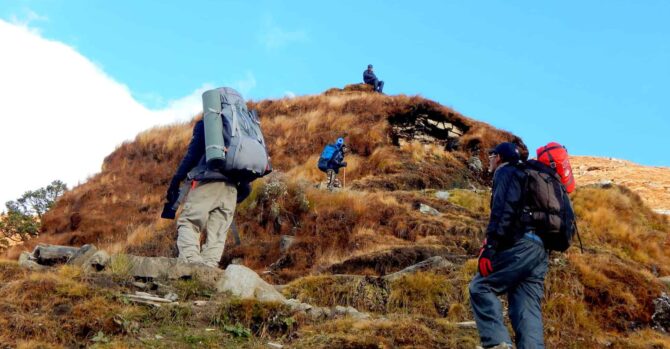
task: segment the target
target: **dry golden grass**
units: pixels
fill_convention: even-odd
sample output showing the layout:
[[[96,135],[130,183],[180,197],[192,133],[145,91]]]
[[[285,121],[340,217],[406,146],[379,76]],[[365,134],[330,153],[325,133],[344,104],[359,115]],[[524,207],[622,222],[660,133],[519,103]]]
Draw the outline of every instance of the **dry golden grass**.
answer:
[[[617,159],[587,156],[572,156],[570,161],[572,166],[575,178],[578,185],[582,185],[597,184],[603,181],[611,181],[616,184],[625,186],[641,196],[642,200],[652,209],[670,210],[670,168],[666,167],[661,167],[643,166],[629,161]]]
[[[474,154],[486,163],[486,149],[502,141],[524,142],[514,135],[463,116],[446,107],[418,96],[387,96],[366,92],[364,86],[353,85],[320,95],[250,102],[249,106],[258,110],[276,173],[254,182],[251,196],[239,206],[236,218],[243,242],[240,247],[228,242],[221,266],[237,258],[259,272],[274,264],[273,272],[263,277],[276,283],[290,282],[287,294],[318,305],[350,305],[387,317],[362,321],[340,319],[293,328],[284,308],[232,301],[206,316],[181,308],[151,315],[150,319],[164,325],[174,320],[179,326],[206,325],[237,321],[260,335],[280,333],[290,337],[292,347],[327,348],[431,347],[472,348],[477,341],[476,331],[457,329],[452,322],[471,320],[467,287],[476,269],[476,253],[481,243],[489,212],[488,192],[468,190],[481,187],[491,178],[469,171],[466,161]],[[582,255],[575,247],[566,254],[555,255],[547,278],[544,308],[547,346],[553,348],[668,348],[668,337],[650,330],[653,299],[665,290],[655,277],[670,275],[668,219],[652,212],[640,197],[623,187],[601,188],[580,186],[572,196],[586,250]],[[76,245],[92,242],[111,251],[156,256],[175,256],[175,222],[159,219],[164,193],[190,139],[193,122],[155,128],[124,144],[106,158],[101,172],[67,193],[45,217],[41,236],[5,254],[15,259],[21,250],[32,248],[37,243]],[[77,269],[63,268],[57,273],[26,273],[11,262],[0,262],[0,342],[15,332],[25,334],[11,339],[11,345],[29,347],[86,342],[98,330],[113,334],[117,347],[124,347],[124,337],[110,315],[133,310],[111,299],[106,291],[88,286]],[[455,149],[448,152],[444,146],[399,139],[392,128],[400,123],[411,123],[421,114],[454,124],[466,131]],[[313,188],[324,176],[315,166],[322,147],[342,135],[349,145],[346,189],[332,193]],[[418,273],[385,285],[377,276],[395,271],[434,255],[457,256],[464,262],[446,274]],[[278,250],[282,234],[296,237],[295,243],[284,255]],[[437,217],[420,213],[417,207],[424,203],[440,211]],[[78,316],[64,320],[56,314],[59,305]],[[435,198],[435,190],[450,190],[449,201]],[[327,273],[350,273],[358,276],[336,277]],[[123,271],[123,259],[117,259],[116,272]]]

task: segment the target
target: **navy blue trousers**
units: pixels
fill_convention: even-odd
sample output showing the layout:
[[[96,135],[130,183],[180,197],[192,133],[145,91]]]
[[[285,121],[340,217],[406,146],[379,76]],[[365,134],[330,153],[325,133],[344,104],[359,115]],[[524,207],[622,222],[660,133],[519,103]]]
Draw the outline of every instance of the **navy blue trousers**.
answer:
[[[487,277],[483,277],[478,273],[469,285],[470,301],[479,333],[482,346],[487,347],[497,345],[503,342],[512,343],[510,336],[503,322],[503,312],[502,305],[497,296],[507,294],[509,305],[509,314],[516,340],[517,349],[534,348],[544,348],[543,326],[541,308],[541,303],[544,292],[544,281],[548,266],[548,257],[541,242],[524,236],[510,248],[495,254],[492,261],[494,272]],[[540,239],[534,234],[532,238]]]
[[[383,93],[384,82],[377,79],[375,79],[370,81],[369,80],[368,84],[373,86],[375,91],[381,93]]]

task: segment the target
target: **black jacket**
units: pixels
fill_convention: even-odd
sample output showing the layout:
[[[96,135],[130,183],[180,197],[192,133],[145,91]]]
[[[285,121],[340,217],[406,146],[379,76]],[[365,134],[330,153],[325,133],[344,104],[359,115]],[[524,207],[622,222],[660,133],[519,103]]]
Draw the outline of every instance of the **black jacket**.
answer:
[[[174,176],[173,181],[181,182],[185,180],[189,172],[198,166],[205,166],[205,161],[204,157],[205,153],[205,142],[204,121],[199,119],[194,126],[193,130],[193,134],[186,153],[184,157],[180,163]],[[240,202],[249,195],[250,187],[249,183],[241,182],[236,184],[238,193],[238,202]],[[222,176],[218,175],[217,178],[210,178],[205,180],[214,181],[220,181]]]
[[[366,69],[363,74],[363,79],[366,84],[372,84],[377,78],[373,71]]]
[[[194,126],[193,130],[193,134],[186,153],[179,166],[173,178],[178,181],[181,182],[186,179],[188,173],[199,164],[205,153],[205,147],[204,124],[203,120],[198,120]]]
[[[488,226],[486,230],[487,242],[495,246],[499,250],[507,248],[514,244],[517,240],[521,238],[525,232],[524,227],[520,220],[523,202],[523,188],[526,176],[525,172],[516,166],[508,164],[504,164],[496,170],[494,174],[491,201],[491,212]]]
[[[333,170],[337,173],[339,173],[339,169],[344,166],[344,151],[342,147],[339,147],[338,149],[333,155],[331,159],[328,163],[328,169],[332,169]]]

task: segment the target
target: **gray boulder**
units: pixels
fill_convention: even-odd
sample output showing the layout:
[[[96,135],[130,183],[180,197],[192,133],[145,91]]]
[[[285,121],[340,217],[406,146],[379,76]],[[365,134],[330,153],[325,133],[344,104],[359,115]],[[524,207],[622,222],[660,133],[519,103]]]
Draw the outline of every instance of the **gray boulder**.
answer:
[[[242,265],[229,265],[216,285],[217,291],[222,292],[229,292],[233,295],[245,299],[256,299],[265,302],[282,302],[286,301],[285,297],[278,292],[273,286],[261,279],[259,275],[252,270]]]

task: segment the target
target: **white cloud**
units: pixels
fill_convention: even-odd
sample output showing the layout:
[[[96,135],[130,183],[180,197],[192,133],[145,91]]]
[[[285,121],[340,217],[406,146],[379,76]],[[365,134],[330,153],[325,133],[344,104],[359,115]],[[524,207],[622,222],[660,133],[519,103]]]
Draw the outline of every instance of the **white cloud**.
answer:
[[[296,96],[296,94],[294,92],[290,91],[285,91],[284,94],[285,97],[291,98],[295,98]]]
[[[259,38],[259,41],[268,49],[276,49],[295,42],[304,42],[308,40],[308,34],[303,30],[293,30],[295,31],[286,30],[276,24],[271,16],[266,16],[263,22]]]
[[[229,86],[237,90],[246,99],[249,93],[256,85],[256,80],[254,74],[248,70],[244,78],[228,83],[224,84],[225,86]]]
[[[30,28],[29,27],[33,22],[40,21],[48,21],[48,17],[40,15],[30,9],[26,8],[23,16],[21,16],[14,14],[10,16],[10,22],[18,26],[22,27],[35,33],[39,33],[39,29],[34,27]]]
[[[55,179],[62,179],[71,187],[100,170],[103,159],[125,140],[133,139],[139,132],[157,124],[165,124],[189,119],[201,110],[201,93],[212,86],[207,84],[195,90],[188,96],[167,102],[166,107],[158,110],[148,109],[134,99],[126,86],[114,80],[88,59],[69,46],[60,42],[44,39],[35,31],[23,24],[17,25],[0,20],[0,41],[2,48],[0,60],[0,158],[3,164],[0,173],[0,211],[4,210],[4,202],[18,198],[23,192],[44,186]],[[255,80],[250,72],[240,87],[253,88]]]

